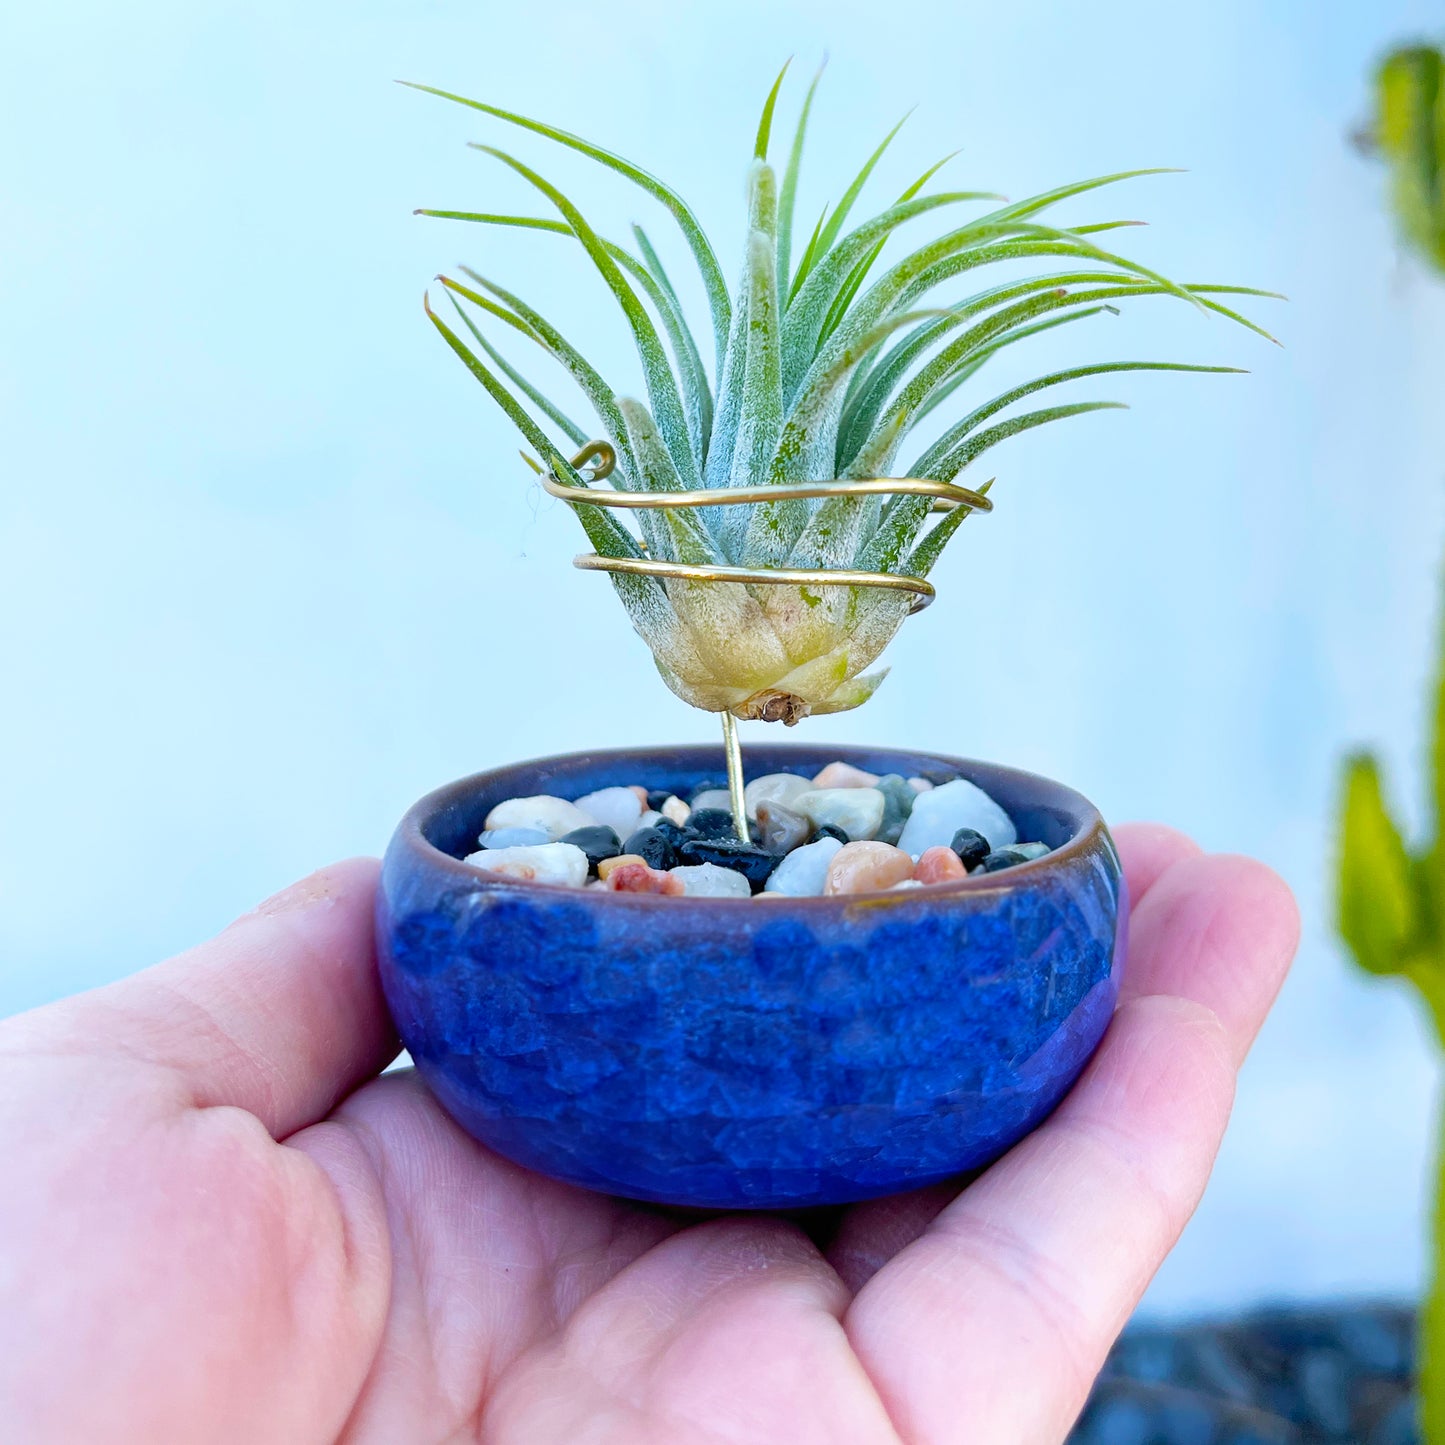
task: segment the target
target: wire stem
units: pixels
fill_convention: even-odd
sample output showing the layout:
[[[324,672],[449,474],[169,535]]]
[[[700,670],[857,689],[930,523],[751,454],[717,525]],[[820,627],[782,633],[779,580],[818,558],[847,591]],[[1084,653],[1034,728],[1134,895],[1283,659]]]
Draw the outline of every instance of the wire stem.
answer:
[[[735,830],[742,841],[750,841],[745,810],[743,765],[736,721],[731,712],[725,711],[721,714],[725,758],[727,768],[728,786]]]

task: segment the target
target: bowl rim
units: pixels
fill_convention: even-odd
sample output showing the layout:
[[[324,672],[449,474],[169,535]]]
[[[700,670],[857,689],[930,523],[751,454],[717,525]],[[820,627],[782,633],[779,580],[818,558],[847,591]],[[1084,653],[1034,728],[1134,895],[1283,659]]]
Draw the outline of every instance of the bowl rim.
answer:
[[[976,772],[1044,793],[1036,805],[1063,809],[1077,820],[1074,833],[1047,854],[990,874],[972,874],[961,879],[909,889],[889,889],[838,895],[755,895],[748,897],[673,896],[594,889],[516,879],[494,873],[440,850],[426,835],[425,825],[441,811],[488,786],[498,775],[521,768],[620,763],[665,755],[714,760],[713,772],[723,768],[722,749],[714,744],[686,744],[585,750],[522,760],[470,774],[429,792],[410,807],[399,822],[387,849],[388,860],[399,847],[414,855],[430,869],[454,876],[458,885],[506,896],[561,898],[588,906],[740,909],[754,905],[760,896],[814,910],[840,911],[857,906],[893,906],[959,897],[981,897],[1012,891],[1042,878],[1047,873],[1083,860],[1102,845],[1114,852],[1108,829],[1098,808],[1081,793],[1042,775],[1005,765],[910,749],[810,742],[759,744],[752,755],[795,752],[801,757],[827,752],[829,761],[852,762],[891,753],[936,763],[972,781]]]

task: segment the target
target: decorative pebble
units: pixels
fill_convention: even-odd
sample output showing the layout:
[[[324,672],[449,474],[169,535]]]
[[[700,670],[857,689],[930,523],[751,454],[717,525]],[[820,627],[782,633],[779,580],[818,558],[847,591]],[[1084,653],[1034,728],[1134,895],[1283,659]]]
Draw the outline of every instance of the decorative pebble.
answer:
[[[489,872],[519,880],[580,888],[587,881],[589,870],[587,856],[580,848],[568,843],[553,842],[541,845],[488,849],[470,855],[466,861]]]
[[[613,871],[620,867],[633,863],[645,863],[646,859],[640,855],[629,851],[600,861],[597,866],[598,877],[605,882]]]
[[[654,868],[663,870],[671,868],[677,863],[676,844],[660,826],[640,829],[628,836],[623,845],[624,856],[634,857]]]
[[[826,765],[812,780],[813,789],[855,788],[872,787],[879,781],[878,776],[841,761],[835,761]]]
[[[639,826],[639,818],[645,806],[645,795],[641,800],[631,787],[617,786],[602,789],[588,794],[576,800],[576,805],[598,823],[610,827],[621,837],[625,837]]]
[[[914,870],[914,876],[920,883],[933,884],[951,882],[968,876],[968,870],[958,853],[951,848],[935,846],[924,851]]]
[[[844,845],[844,840],[831,836],[826,836],[798,848],[784,857],[767,880],[764,892],[784,896],[817,896],[823,893],[828,867],[834,857]]]
[[[757,820],[759,831],[758,840],[762,846],[776,853],[785,854],[808,841],[812,833],[812,824],[806,817],[780,803],[766,800],[759,805]]]
[[[921,793],[930,791],[934,788],[934,784],[927,779],[920,777],[910,777],[907,781],[910,788],[916,793]]]
[[[860,787],[816,789],[798,796],[790,806],[810,819],[815,825],[831,824],[841,829],[851,842],[873,839],[883,819],[885,804],[883,794],[873,787]]]
[[[912,876],[914,866],[913,859],[904,851],[892,845],[871,841],[855,841],[841,847],[828,865],[824,890],[828,896],[887,890],[894,884]]]
[[[523,827],[506,827],[482,832],[477,840],[483,849],[495,849],[524,846],[539,846],[552,841],[548,833],[540,829]]]
[[[954,779],[918,796],[911,814],[898,841],[898,846],[910,854],[919,855],[929,847],[948,844],[960,828],[972,828],[986,838],[991,848],[996,849],[1012,844],[1018,838],[1014,825],[1002,808],[980,788],[964,779]]]
[[[693,808],[712,805],[706,800],[709,794],[720,794],[724,796],[729,796],[727,782],[724,778],[715,780],[705,780],[699,783],[692,791],[688,800]]]
[[[550,794],[508,799],[496,805],[487,815],[484,826],[488,832],[517,826],[536,829],[545,833],[551,842],[574,830],[600,821],[572,803]]]
[[[953,836],[950,846],[952,851],[959,857],[965,869],[970,870],[979,865],[991,850],[988,841],[983,835],[971,828],[960,828]]]
[[[643,812],[635,825],[635,829],[654,827],[659,822],[664,820],[664,815],[660,812],[648,809]]]
[[[648,790],[640,785],[634,784],[628,787],[638,797],[640,809],[644,811],[651,807]]]
[[[689,805],[676,795],[670,795],[658,806],[662,816],[679,826],[685,825],[691,811]]]
[[[813,788],[811,780],[791,773],[775,773],[761,776],[746,785],[744,792],[745,806],[750,815],[756,816],[759,808],[763,802],[776,802],[793,809],[797,797]]]
[[[606,877],[607,886],[613,891],[622,892],[683,896],[685,885],[670,872],[654,869],[639,860],[624,862],[610,869]]]
[[[702,806],[694,808],[687,824],[688,831],[695,836],[706,838],[737,838],[732,812],[725,807]]]
[[[687,896],[704,897],[751,897],[752,889],[746,877],[740,872],[709,863],[675,867],[670,872],[670,876],[680,881]]]
[[[979,871],[989,873],[1005,869],[1030,860],[1020,851],[1011,846],[989,852],[979,865]]]
[[[588,859],[589,869],[594,872],[602,860],[616,857],[622,853],[621,841],[616,831],[608,825],[596,824],[574,830],[558,841],[563,844],[569,844],[581,849]]]
[[[845,831],[833,824],[821,824],[814,830],[811,841],[816,842],[825,839],[834,839],[841,844],[850,841]]]
[[[647,790],[646,807],[660,811],[668,798],[674,795],[672,790],[667,788]]]
[[[1012,850],[1023,855],[1028,862],[1047,855],[1052,850],[1045,844],[1037,841],[1017,843],[1010,845]]]
[[[915,878],[910,878],[899,881],[891,886],[887,891],[901,891],[913,889],[918,889],[924,887],[924,883]]]
[[[876,835],[878,840],[896,844],[911,813],[917,796],[901,775],[891,774],[879,778],[875,786],[883,796],[885,804],[883,816]]]
[[[755,890],[761,888],[780,861],[777,855],[752,843],[745,843],[735,838],[686,838],[677,850],[680,861],[686,864],[713,863],[720,867],[731,868],[744,876]]]

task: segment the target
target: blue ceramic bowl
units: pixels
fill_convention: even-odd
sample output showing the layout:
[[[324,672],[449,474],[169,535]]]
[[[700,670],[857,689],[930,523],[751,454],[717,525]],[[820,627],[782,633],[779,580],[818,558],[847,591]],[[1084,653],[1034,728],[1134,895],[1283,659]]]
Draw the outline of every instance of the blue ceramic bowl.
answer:
[[[455,783],[423,799],[404,817],[385,855],[378,915],[382,980],[400,1034],[435,1097],[468,1132],[499,1153],[539,1172],[607,1193],[678,1206],[773,1209],[848,1202],[908,1189],[986,1165],[1040,1122],[1071,1086],[1099,1042],[1116,1003],[1127,911],[1118,856],[1098,811],[1076,792],[1026,773],[952,758],[875,749],[756,745],[747,750],[748,773],[813,772],[836,757],[878,773],[950,772],[977,782],[1013,815],[1022,838],[1043,840],[1055,850],[1038,861],[932,888],[836,898],[698,899],[575,890],[492,877],[464,863],[491,806],[510,796],[550,793],[569,798],[622,782],[685,792],[723,772],[720,751],[703,747],[572,754],[498,769]]]

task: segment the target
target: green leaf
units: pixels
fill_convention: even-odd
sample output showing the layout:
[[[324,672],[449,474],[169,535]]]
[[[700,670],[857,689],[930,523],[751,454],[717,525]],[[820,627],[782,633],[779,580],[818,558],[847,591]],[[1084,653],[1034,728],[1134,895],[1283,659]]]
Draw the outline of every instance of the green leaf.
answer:
[[[754,158],[762,162],[767,160],[774,110],[783,80],[792,62],[791,56],[780,71],[766,100],[760,121],[755,142]]]
[[[428,298],[423,298],[426,314],[451,348],[481,383],[556,476],[572,485],[583,486],[582,479],[541,428],[491,371],[483,364],[432,309]],[[631,535],[601,508],[569,503],[599,555],[620,558],[641,556]]]
[[[663,441],[647,408],[631,398],[619,397],[617,401],[641,472],[645,490],[661,493],[683,490],[683,486],[670,453]],[[720,562],[722,558],[695,512],[677,508],[661,508],[653,515],[662,521],[669,545],[666,550],[654,549],[659,556],[690,565],[705,565]]]
[[[785,303],[791,291],[790,274],[792,227],[806,131],[815,93],[825,66],[820,65],[810,84],[801,108],[782,184],[778,212],[777,251],[776,274],[781,297]]]
[[[927,578],[947,543],[959,527],[975,509],[965,505],[961,505],[944,515],[937,525],[919,541],[912,551],[904,570],[916,576]],[[993,485],[993,478],[975,488],[980,495],[987,496]]]
[[[622,157],[590,143],[570,133],[501,108],[436,88],[411,82],[399,82],[408,87],[455,102],[543,136],[589,157],[636,184],[664,205],[674,217],[697,263],[711,309],[720,371],[722,354],[728,333],[731,309],[726,284],[714,253],[695,215],[678,194],[659,180]]]
[[[700,485],[699,463],[691,448],[686,418],[676,380],[651,318],[595,231],[566,196],[523,162],[492,147],[479,147],[514,170],[551,200],[576,234],[620,304],[632,330],[643,366],[653,417],[687,486]]]
[[[498,351],[482,333],[473,320],[462,307],[454,294],[448,289],[447,296],[459,318],[498,368],[575,444],[580,446],[589,440],[587,433],[574,422],[543,394]]]
[[[825,256],[839,234],[846,219],[873,170],[912,113],[910,109],[893,127],[863,165],[836,207],[818,242],[818,251]]]
[[[1357,755],[1347,762],[1340,828],[1338,888],[1338,928],[1360,967],[1375,974],[1403,973],[1408,967],[1417,925],[1417,906],[1412,886],[1410,859],[1400,833],[1383,800],[1377,764],[1369,755]]]

